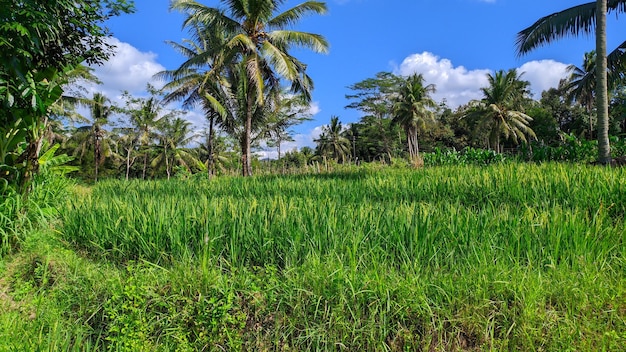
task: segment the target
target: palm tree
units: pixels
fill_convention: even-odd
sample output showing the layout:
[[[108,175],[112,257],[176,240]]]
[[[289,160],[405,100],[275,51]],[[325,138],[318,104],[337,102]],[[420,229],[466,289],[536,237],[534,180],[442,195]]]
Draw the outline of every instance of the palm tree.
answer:
[[[93,155],[96,156],[94,143],[95,137],[94,128],[93,124],[76,128],[72,131],[70,137],[66,143],[72,151],[72,156],[77,158],[79,163],[82,165],[86,155],[94,148]],[[116,152],[116,142],[111,138],[110,134],[106,129],[102,128],[100,131],[100,142],[99,146],[100,150],[100,160],[99,165],[94,161],[93,165],[98,167],[98,175],[99,173],[99,166],[107,159],[120,159]]]
[[[154,132],[161,120],[171,118],[177,115],[180,111],[168,111],[164,109],[165,101],[159,98],[159,93],[152,85],[148,84],[147,89],[150,95],[148,98],[135,98],[124,92],[123,97],[126,102],[125,112],[129,117],[135,139],[133,141],[138,147],[143,156],[142,179],[146,178],[147,167],[148,163],[150,145],[154,140],[156,136]]]
[[[138,140],[138,136],[136,132],[133,128],[124,127],[122,128],[117,128],[113,130],[114,134],[116,149],[117,147],[116,154],[121,155],[118,148],[122,148],[125,153],[124,160],[125,158],[125,179],[129,181],[130,171],[131,168],[134,164],[137,156],[134,152],[136,148],[136,144]]]
[[[289,54],[289,49],[293,47],[304,47],[319,52],[327,52],[328,44],[322,36],[315,34],[286,29],[294,24],[304,16],[311,13],[324,14],[327,9],[324,3],[316,1],[306,1],[281,13],[277,13],[278,8],[285,0],[221,0],[227,11],[205,6],[192,0],[176,0],[171,7],[189,15],[183,25],[188,26],[199,24],[205,28],[212,29],[226,34],[226,45],[221,48],[220,61],[215,63],[213,70],[220,72],[235,62],[241,62],[245,68],[248,86],[246,98],[248,102],[245,110],[244,137],[242,153],[242,172],[245,177],[252,174],[250,162],[251,156],[251,137],[253,118],[264,103],[268,91],[275,95],[280,93],[280,77],[290,82],[292,92],[304,94],[309,101],[313,83],[311,79],[306,73],[306,65]]]
[[[93,139],[94,153],[94,180],[96,183],[98,179],[99,167],[103,160],[103,141],[107,132],[103,127],[109,122],[108,120],[115,108],[107,97],[100,93],[94,93],[91,99],[83,99],[80,103],[89,107],[91,118],[91,124],[78,129],[79,140],[81,135],[86,134],[83,138],[86,137]],[[81,159],[86,149],[89,139],[84,139],[77,150],[80,150]],[[106,145],[106,151],[108,151],[108,145]]]
[[[162,120],[160,124],[160,133],[158,137],[161,142],[155,147],[159,153],[152,162],[152,167],[157,168],[164,165],[166,170],[168,180],[172,173],[174,164],[178,164],[190,171],[190,164],[201,167],[202,163],[198,159],[194,157],[192,153],[185,149],[184,146],[189,144],[196,137],[192,132],[191,127],[191,123],[181,118],[176,118],[172,120],[168,119]]]
[[[350,153],[350,142],[343,134],[343,127],[337,116],[332,116],[329,125],[322,128],[322,133],[318,139],[314,140],[318,145],[318,151],[323,156],[329,156],[339,162],[345,162]]]
[[[592,73],[595,71],[595,62],[596,56],[595,51],[585,53],[582,67],[578,67],[574,65],[569,65],[567,69],[570,74],[565,89],[567,93],[569,102],[576,101],[585,108],[589,116],[589,138],[593,139],[593,130],[592,111],[595,104],[595,97],[594,93],[595,87],[595,74]]]
[[[538,47],[569,35],[576,35],[580,33],[591,34],[595,26],[596,44],[596,72],[596,99],[598,131],[598,144],[599,150],[598,161],[602,164],[609,164],[611,159],[608,135],[608,68],[614,73],[613,77],[618,77],[626,62],[626,42],[623,43],[607,57],[606,38],[606,15],[608,11],[626,12],[626,0],[596,0],[561,11],[541,18],[531,26],[518,33],[517,50],[519,54],[525,54]]]
[[[418,140],[419,130],[423,131],[427,123],[435,123],[434,111],[430,110],[438,106],[430,96],[430,94],[435,92],[435,86],[431,84],[424,86],[424,77],[420,74],[413,74],[406,78],[401,84],[400,89],[394,103],[393,108],[394,115],[392,122],[400,125],[405,129],[410,160],[413,165],[417,165],[419,158],[419,149]]]
[[[209,174],[209,178],[214,175],[217,168],[224,172],[225,168],[224,165],[230,160],[224,155],[227,149],[226,136],[214,135],[210,137],[210,131],[204,130],[201,135],[205,143],[201,143],[196,149],[197,156],[201,162],[202,160],[206,168],[212,167],[215,169]]]
[[[511,138],[516,143],[520,140],[527,142],[526,134],[535,138],[535,134],[529,126],[529,124],[532,118],[521,111],[523,102],[528,94],[528,88],[529,82],[521,80],[521,73],[519,76],[514,68],[508,71],[500,70],[493,75],[488,73],[489,86],[481,88],[484,98],[480,101],[471,103],[477,108],[471,110],[466,116],[477,115],[490,130],[489,137],[489,141],[490,147],[495,149],[496,152],[501,152],[500,139],[503,135],[506,139]]]
[[[215,129],[226,117],[226,109],[223,104],[227,100],[225,87],[228,83],[223,82],[222,73],[213,69],[215,63],[220,61],[220,50],[225,44],[225,39],[223,31],[215,30],[208,30],[199,23],[195,23],[188,26],[193,39],[186,40],[182,43],[168,42],[172,47],[186,57],[186,61],[177,69],[158,73],[155,77],[168,81],[162,89],[169,93],[164,97],[164,102],[182,101],[182,108],[189,109],[199,107],[204,111],[206,119],[209,123],[209,128],[206,147],[208,148],[207,170],[209,179],[213,175],[215,167],[214,149]]]

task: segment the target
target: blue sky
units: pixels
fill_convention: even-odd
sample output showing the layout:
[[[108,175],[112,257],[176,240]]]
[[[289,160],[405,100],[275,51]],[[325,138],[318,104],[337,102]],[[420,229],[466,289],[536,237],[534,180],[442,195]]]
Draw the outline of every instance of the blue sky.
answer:
[[[531,82],[531,87],[538,98],[541,91],[557,84],[559,79],[565,76],[565,67],[570,64],[581,65],[583,54],[595,46],[593,37],[569,38],[539,49],[521,58],[516,56],[514,46],[516,33],[543,16],[584,2],[573,0],[327,0],[328,14],[306,18],[294,29],[323,34],[330,43],[330,53],[316,54],[306,50],[294,50],[293,54],[308,65],[308,71],[315,83],[312,108],[313,120],[295,128],[296,142],[284,145],[284,149],[309,145],[334,114],[345,124],[358,121],[360,116],[358,111],[343,109],[349,102],[344,98],[349,92],[347,86],[373,76],[382,70],[404,75],[415,72],[423,74],[427,82],[437,85],[436,100],[446,99],[448,105],[455,107],[472,99],[480,98],[480,88],[486,84],[486,75],[494,70],[516,68],[525,72],[524,78]],[[183,60],[165,41],[180,41],[188,36],[181,28],[183,19],[181,14],[169,11],[170,0],[136,0],[136,13],[115,18],[107,24],[113,33],[112,42],[117,45],[117,54],[105,66],[96,68],[96,73],[105,84],[96,88],[115,99],[123,89],[139,95],[153,74],[161,70],[176,68]],[[608,25],[608,49],[614,48],[624,39],[615,16],[611,14]],[[204,118],[197,112],[190,112],[187,117],[200,127]],[[218,0],[197,0],[209,6],[220,6]],[[286,0],[283,10],[297,4],[302,0]],[[272,156],[272,151],[265,151],[262,156]]]

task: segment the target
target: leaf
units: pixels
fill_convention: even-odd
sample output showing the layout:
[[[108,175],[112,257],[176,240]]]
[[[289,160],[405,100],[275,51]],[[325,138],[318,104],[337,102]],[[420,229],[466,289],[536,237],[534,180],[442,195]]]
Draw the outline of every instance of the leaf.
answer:
[[[7,92],[7,99],[8,107],[13,107],[15,100],[14,96],[9,92]]]

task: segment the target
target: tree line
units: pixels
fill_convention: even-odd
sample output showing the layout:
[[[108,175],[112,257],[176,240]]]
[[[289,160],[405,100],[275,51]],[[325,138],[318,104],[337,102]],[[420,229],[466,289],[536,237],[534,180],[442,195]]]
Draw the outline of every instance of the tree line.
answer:
[[[282,153],[280,144],[291,139],[291,127],[309,118],[307,110],[314,84],[305,64],[289,53],[297,46],[321,53],[328,51],[328,42],[320,35],[291,29],[303,17],[327,12],[324,2],[308,1],[282,11],[283,1],[220,1],[221,7],[210,7],[192,0],[174,0],[170,7],[185,14],[184,26],[190,39],[170,45],[186,59],[178,68],[159,73],[156,77],[165,83],[161,91],[149,86],[149,97],[139,98],[123,94],[123,106],[114,106],[102,93],[86,97],[71,89],[81,80],[94,78],[82,64],[102,64],[113,52],[105,38],[111,34],[103,24],[111,17],[134,11],[132,1],[65,0],[20,2],[3,0],[0,12],[4,25],[0,29],[0,103],[4,106],[0,116],[0,170],[3,192],[11,188],[25,193],[39,166],[39,157],[52,148],[75,158],[73,162],[83,177],[97,179],[100,175],[130,178],[169,177],[178,172],[206,171],[210,177],[222,169],[239,167],[243,176],[252,175],[253,149],[262,143],[278,148],[279,163],[285,165],[332,159],[338,162],[387,161],[405,156],[414,166],[422,163],[419,151],[446,148],[479,147],[501,152],[529,144],[556,145],[566,136],[598,140],[600,163],[611,161],[609,134],[624,134],[623,44],[607,55],[605,13],[626,11],[626,1],[597,0],[542,18],[518,35],[517,49],[520,55],[566,35],[596,32],[597,49],[587,54],[581,67],[570,67],[571,76],[556,88],[543,92],[539,101],[531,98],[528,83],[517,70],[501,70],[488,75],[489,86],[481,88],[482,98],[453,109],[431,99],[436,88],[417,73],[404,78],[385,72],[351,85],[347,107],[361,112],[360,120],[345,127],[335,115],[316,141],[316,147]],[[186,109],[201,109],[207,122],[207,131],[200,137],[184,117]],[[76,106],[87,106],[90,116],[78,117]],[[125,116],[121,123],[111,124],[113,116]],[[183,110],[169,109],[170,103],[178,103]],[[200,138],[205,138],[196,148],[189,146]]]

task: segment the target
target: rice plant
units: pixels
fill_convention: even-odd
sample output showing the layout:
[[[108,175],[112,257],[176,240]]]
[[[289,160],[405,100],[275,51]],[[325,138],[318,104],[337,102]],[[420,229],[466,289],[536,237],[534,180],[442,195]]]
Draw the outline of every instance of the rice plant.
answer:
[[[66,238],[79,246],[115,261],[143,259],[159,263],[166,263],[205,256],[226,261],[231,265],[251,267],[273,265],[283,268],[301,264],[310,257],[338,258],[346,265],[357,267],[380,265],[399,268],[460,268],[497,262],[541,266],[563,263],[574,265],[581,261],[624,256],[624,230],[623,215],[626,208],[626,183],[623,171],[575,165],[535,165],[503,164],[484,167],[452,166],[411,171],[405,170],[300,176],[241,178],[223,178],[212,181],[109,181],[99,184],[88,199],[76,202],[64,217],[64,231]]]
[[[12,299],[28,313],[31,307],[44,307],[37,319],[14,324],[21,311],[16,308],[0,316],[0,341],[15,348],[70,349],[80,345],[109,350],[315,350],[391,351],[534,350],[621,350],[626,340],[624,317],[626,299],[624,217],[626,188],[624,171],[583,165],[502,163],[488,166],[447,166],[414,170],[365,168],[342,173],[241,178],[237,177],[160,181],[107,181],[75,194],[67,208],[61,207],[62,223],[52,235],[30,236],[14,262],[5,266]],[[36,336],[44,328],[52,333]]]

